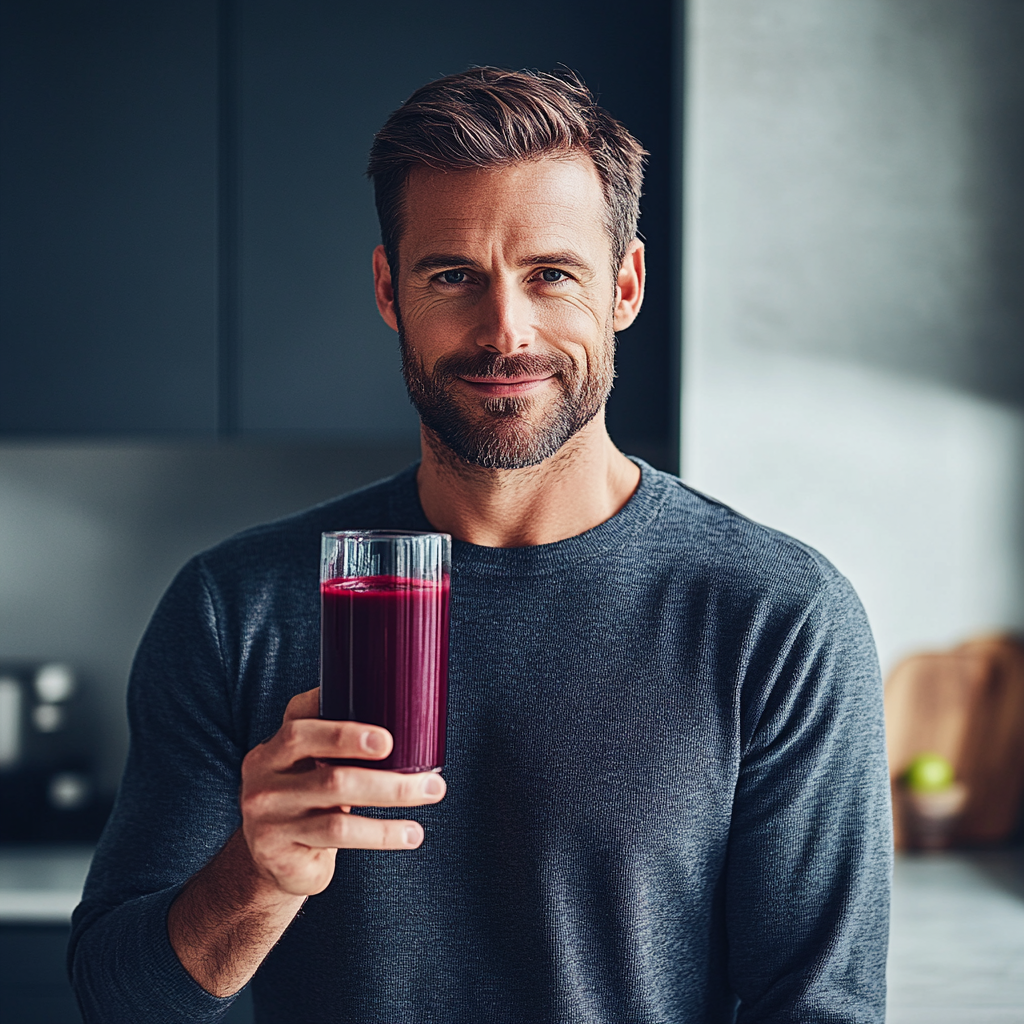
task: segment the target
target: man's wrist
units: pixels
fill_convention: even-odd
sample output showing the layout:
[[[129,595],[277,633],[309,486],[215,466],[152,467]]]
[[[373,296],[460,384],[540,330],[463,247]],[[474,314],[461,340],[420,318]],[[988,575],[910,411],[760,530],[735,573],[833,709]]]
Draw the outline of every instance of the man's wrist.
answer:
[[[190,879],[169,909],[167,924],[170,942],[183,967],[202,988],[218,997],[233,995],[248,982],[266,955],[287,928],[307,897],[289,894],[260,872],[239,828],[212,860]]]

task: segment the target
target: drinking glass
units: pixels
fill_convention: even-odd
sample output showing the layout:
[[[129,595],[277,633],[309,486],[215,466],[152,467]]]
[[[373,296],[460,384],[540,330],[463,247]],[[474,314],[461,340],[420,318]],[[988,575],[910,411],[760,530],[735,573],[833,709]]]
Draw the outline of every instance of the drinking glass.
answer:
[[[320,717],[379,725],[391,731],[394,741],[393,751],[384,760],[340,759],[336,763],[404,772],[440,770],[445,761],[451,538],[447,534],[367,530],[330,532],[322,534]]]

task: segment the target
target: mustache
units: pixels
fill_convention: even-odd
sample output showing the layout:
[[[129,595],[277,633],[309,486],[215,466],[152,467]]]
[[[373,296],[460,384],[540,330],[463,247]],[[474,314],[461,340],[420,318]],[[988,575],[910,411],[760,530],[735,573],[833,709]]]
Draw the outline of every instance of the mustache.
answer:
[[[562,378],[572,371],[572,361],[566,356],[534,354],[510,355],[482,352],[478,355],[455,354],[438,359],[430,373],[436,383],[449,383],[461,376],[501,378],[538,377],[552,375]]]

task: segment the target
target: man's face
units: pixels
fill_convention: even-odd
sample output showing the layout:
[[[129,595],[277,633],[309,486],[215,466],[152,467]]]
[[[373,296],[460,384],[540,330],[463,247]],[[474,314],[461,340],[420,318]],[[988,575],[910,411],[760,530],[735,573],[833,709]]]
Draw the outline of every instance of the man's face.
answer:
[[[597,172],[588,158],[549,158],[495,169],[442,173],[417,168],[406,185],[397,295],[393,293],[382,251],[376,254],[378,302],[384,315],[401,333],[404,372],[411,397],[427,429],[462,461],[501,470],[536,465],[553,454],[602,410],[613,381],[614,331],[628,325],[616,311],[616,279],[611,270],[611,243],[604,221],[605,202]]]

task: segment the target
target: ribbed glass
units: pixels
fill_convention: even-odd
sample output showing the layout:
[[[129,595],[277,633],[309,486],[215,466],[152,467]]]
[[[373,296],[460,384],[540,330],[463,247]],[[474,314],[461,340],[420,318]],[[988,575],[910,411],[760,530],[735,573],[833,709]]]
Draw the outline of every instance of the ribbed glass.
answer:
[[[451,538],[448,534],[381,531],[341,531],[322,534],[320,717],[377,724],[388,729],[395,740],[392,752],[384,761],[343,760],[338,763],[409,772],[441,769],[445,761]]]

